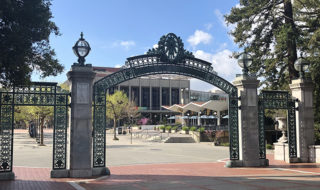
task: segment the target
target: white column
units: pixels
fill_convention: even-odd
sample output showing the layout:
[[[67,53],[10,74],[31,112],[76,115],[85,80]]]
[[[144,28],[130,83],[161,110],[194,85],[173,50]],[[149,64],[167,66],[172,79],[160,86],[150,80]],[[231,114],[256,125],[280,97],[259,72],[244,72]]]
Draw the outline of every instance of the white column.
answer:
[[[220,111],[217,111],[217,125],[220,126],[221,124]]]

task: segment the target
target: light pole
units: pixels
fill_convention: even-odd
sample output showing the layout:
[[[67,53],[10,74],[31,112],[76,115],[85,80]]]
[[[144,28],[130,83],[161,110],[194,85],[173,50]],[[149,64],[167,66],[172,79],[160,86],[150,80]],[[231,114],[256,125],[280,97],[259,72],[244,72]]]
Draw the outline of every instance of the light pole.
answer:
[[[132,143],[132,115],[130,115],[130,129],[131,141],[131,145]]]
[[[248,74],[248,69],[251,65],[253,60],[250,54],[249,54],[245,52],[241,53],[238,59],[238,63],[241,68],[243,68],[242,71],[244,76],[247,76]]]

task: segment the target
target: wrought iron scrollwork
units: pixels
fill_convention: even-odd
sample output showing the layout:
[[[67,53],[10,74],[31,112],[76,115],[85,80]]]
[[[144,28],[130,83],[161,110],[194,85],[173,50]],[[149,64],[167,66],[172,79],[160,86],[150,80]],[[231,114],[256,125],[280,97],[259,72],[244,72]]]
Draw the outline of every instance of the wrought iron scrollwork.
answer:
[[[12,171],[13,135],[14,106],[54,106],[54,120],[53,155],[53,169],[66,169],[66,152],[67,135],[68,117],[69,97],[69,93],[57,87],[57,83],[36,82],[28,86],[17,86],[11,89],[3,89],[0,92],[0,133],[1,137],[0,144],[0,172],[8,172]]]
[[[288,128],[288,133],[289,155],[290,158],[297,158],[296,131],[296,122],[295,113],[296,109],[295,106],[295,102],[287,91],[262,91],[259,96],[258,116],[259,128],[259,141],[260,155],[260,159],[265,159],[266,157],[265,135],[265,131],[264,116],[265,109],[283,109],[287,110],[288,122],[287,124]]]

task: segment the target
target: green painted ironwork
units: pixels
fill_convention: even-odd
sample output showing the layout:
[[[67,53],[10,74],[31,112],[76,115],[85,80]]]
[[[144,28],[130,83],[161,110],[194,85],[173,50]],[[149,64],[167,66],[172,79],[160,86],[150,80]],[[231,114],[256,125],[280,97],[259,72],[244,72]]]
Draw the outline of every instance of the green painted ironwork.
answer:
[[[258,116],[259,128],[259,143],[260,155],[260,159],[266,159],[265,131],[264,117],[265,109],[283,109],[287,110],[288,141],[289,147],[289,158],[297,158],[296,131],[296,125],[295,110],[296,112],[295,104],[295,100],[293,100],[290,94],[286,91],[262,91],[259,96]]]
[[[105,167],[105,148],[106,112],[106,90],[123,82],[136,78],[149,75],[162,74],[171,74],[182,75],[196,78],[209,83],[219,88],[228,94],[229,94],[229,122],[230,144],[230,160],[239,160],[238,107],[238,99],[237,88],[227,81],[217,75],[210,63],[196,58],[189,52],[183,49],[183,44],[181,39],[172,33],[169,33],[161,38],[156,49],[149,50],[147,54],[127,58],[125,65],[121,70],[105,77],[94,84],[93,95],[94,116],[93,125],[93,167]]]
[[[69,94],[57,86],[57,83],[39,82],[35,82],[28,86],[21,86],[10,89],[2,89],[0,92],[0,137],[1,135],[0,144],[0,172],[8,172],[12,171],[13,142],[14,118],[14,106],[54,106],[54,123],[53,146],[53,169],[66,169],[66,150],[67,136],[68,116],[69,98]]]

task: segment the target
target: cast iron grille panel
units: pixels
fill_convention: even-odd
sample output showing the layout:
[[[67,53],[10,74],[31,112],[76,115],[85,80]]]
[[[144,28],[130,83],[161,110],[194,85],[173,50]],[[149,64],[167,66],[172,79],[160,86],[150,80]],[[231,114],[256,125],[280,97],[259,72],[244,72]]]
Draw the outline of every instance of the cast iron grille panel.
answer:
[[[13,132],[14,128],[13,124],[14,118],[14,106],[53,106],[54,108],[53,156],[53,169],[66,169],[66,152],[68,117],[68,113],[70,94],[57,86],[57,83],[41,82],[35,82],[28,86],[17,86],[11,89],[1,89],[0,94],[0,137],[0,172],[12,172],[13,143]]]
[[[295,102],[287,91],[262,91],[259,96],[258,118],[259,126],[259,149],[260,159],[266,159],[265,131],[264,116],[265,109],[283,109],[287,110],[287,123],[288,133],[287,131],[288,136],[289,158],[297,158],[296,131],[296,122],[295,113],[296,109],[295,106]]]

